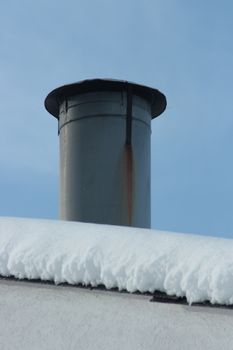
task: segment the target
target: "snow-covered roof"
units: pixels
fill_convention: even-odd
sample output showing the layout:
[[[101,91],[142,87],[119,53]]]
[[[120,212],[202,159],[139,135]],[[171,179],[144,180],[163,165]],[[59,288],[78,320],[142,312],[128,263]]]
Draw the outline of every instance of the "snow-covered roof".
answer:
[[[48,280],[57,283],[79,284],[96,286],[100,284],[108,288],[116,287],[121,290],[146,292],[158,290],[178,296],[186,296],[189,302],[209,300],[213,303],[233,304],[232,252],[233,240],[123,227],[55,221],[9,218],[0,218],[0,275],[20,278]],[[12,280],[1,278],[0,283],[0,298],[1,302],[0,323],[0,348],[4,350],[19,349],[29,350],[40,349],[92,349],[131,349],[135,350],[166,349],[184,350],[191,349],[233,349],[233,309],[224,308],[170,304],[151,302],[152,295],[123,293],[111,291],[41,283]]]
[[[72,222],[11,218],[0,218],[0,275],[20,278],[49,280],[58,283],[80,284],[93,286],[104,285],[107,289],[116,288],[130,292],[148,292],[161,291],[170,295],[185,296],[190,303],[208,300],[212,303],[225,304],[233,304],[233,240],[227,239],[208,237],[117,226],[101,225]]]

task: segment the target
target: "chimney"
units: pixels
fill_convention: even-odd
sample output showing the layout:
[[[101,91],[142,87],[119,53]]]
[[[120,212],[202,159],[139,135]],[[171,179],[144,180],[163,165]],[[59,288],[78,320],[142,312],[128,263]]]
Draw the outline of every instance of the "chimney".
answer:
[[[60,219],[67,220],[149,228],[151,219],[151,157],[150,153],[151,145],[151,119],[160,115],[166,109],[166,97],[156,89],[125,81],[105,79],[92,79],[60,87],[50,92],[45,101],[45,109],[58,119],[58,132],[60,140]]]

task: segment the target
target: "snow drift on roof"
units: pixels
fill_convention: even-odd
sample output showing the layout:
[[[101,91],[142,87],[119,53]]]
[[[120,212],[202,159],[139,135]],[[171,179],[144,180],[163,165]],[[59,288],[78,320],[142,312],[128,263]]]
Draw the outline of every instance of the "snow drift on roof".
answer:
[[[190,303],[208,300],[212,303],[227,304],[233,304],[233,240],[143,229],[104,225],[45,220],[10,218],[0,218],[0,275],[32,279],[50,280],[59,283],[79,284],[96,286],[101,284],[108,288],[116,287],[121,290],[146,292],[163,291],[170,295],[185,296]]]

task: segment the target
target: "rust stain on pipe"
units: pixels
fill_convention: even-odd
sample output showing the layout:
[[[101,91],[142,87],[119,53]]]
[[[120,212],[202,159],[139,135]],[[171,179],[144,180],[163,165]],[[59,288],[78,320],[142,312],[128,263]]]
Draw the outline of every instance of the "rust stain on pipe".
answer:
[[[126,181],[127,193],[127,197],[128,225],[131,226],[132,226],[133,206],[133,153],[132,146],[126,144],[124,150],[125,155],[126,173]]]

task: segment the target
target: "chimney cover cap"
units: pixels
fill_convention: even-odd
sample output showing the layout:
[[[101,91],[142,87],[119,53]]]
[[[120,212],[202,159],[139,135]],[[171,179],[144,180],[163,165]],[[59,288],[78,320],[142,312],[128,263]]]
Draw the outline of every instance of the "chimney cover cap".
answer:
[[[96,78],[98,79],[88,79],[84,80],[74,83],[62,86],[55,89],[48,94],[44,102],[46,110],[55,117],[59,119],[59,106],[62,101],[66,97],[80,94],[84,93],[100,91],[117,91],[126,90],[131,87],[133,94],[143,97],[149,101],[151,105],[151,115],[153,119],[163,113],[166,108],[167,103],[165,95],[156,89],[124,80],[110,79]]]

